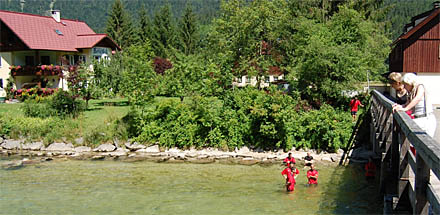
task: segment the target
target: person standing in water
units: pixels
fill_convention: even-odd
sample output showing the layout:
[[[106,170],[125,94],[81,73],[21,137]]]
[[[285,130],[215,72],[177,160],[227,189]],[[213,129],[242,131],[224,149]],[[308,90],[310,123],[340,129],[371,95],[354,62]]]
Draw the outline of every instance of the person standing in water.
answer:
[[[284,162],[288,168],[289,166],[290,163],[296,164],[296,160],[295,159],[292,155],[292,153],[288,153],[288,157],[283,160],[283,164]]]
[[[308,183],[309,187],[311,185],[316,185],[319,183],[317,182],[318,176],[318,171],[315,169],[313,163],[312,165],[311,163],[310,168],[307,172]]]
[[[290,192],[294,191],[294,187],[296,183],[296,178],[299,173],[299,170],[296,168],[294,163],[292,162],[290,162],[288,167],[283,170],[281,174],[283,175],[286,181],[285,185],[288,192]]]

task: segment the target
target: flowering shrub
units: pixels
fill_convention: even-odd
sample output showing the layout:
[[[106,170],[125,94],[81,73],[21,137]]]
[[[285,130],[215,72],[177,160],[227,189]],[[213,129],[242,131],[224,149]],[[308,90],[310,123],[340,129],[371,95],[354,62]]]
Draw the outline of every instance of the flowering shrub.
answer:
[[[12,97],[21,101],[24,101],[28,99],[32,99],[37,100],[41,99],[41,97],[46,97],[51,95],[58,91],[58,89],[46,88],[33,88],[29,89],[20,89],[16,90],[14,89],[10,89],[10,94],[14,96]]]

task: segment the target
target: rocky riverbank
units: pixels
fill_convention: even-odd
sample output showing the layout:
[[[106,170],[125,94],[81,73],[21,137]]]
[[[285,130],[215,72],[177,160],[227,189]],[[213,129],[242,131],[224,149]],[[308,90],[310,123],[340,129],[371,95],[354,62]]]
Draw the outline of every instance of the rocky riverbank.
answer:
[[[277,151],[279,152],[256,150],[250,150],[247,146],[233,151],[223,151],[212,148],[208,148],[200,150],[193,149],[187,150],[181,150],[177,148],[162,149],[157,145],[148,146],[136,143],[126,143],[120,144],[116,143],[112,144],[102,144],[95,148],[84,146],[80,146],[74,147],[74,144],[60,142],[51,144],[46,146],[41,142],[37,142],[27,143],[22,140],[16,140],[0,138],[0,156],[12,156],[35,157],[36,160],[48,160],[58,158],[66,158],[84,160],[110,160],[139,161],[146,160],[158,162],[166,162],[213,163],[215,162],[247,165],[262,164],[273,164],[280,163],[287,156],[289,152]],[[315,162],[326,164],[337,164],[342,157],[343,151],[339,149],[338,153],[317,153],[313,150],[309,151],[314,158]],[[290,151],[299,164],[303,164],[303,157],[305,157],[307,152],[303,150],[293,150]]]

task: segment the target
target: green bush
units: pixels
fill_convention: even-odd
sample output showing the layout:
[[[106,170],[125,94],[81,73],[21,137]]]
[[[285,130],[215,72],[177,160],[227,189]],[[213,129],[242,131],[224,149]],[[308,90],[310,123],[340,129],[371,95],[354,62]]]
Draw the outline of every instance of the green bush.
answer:
[[[56,116],[64,118],[69,116],[74,118],[78,116],[78,115],[85,110],[85,105],[84,101],[76,99],[67,92],[63,91],[58,91],[52,96],[46,97],[38,99],[29,99],[25,100],[24,105],[22,109],[26,117],[35,117],[44,118],[52,116]]]
[[[130,122],[126,121],[130,131],[127,135],[134,137],[137,141],[150,143],[159,142],[161,146],[171,147],[176,146],[181,148],[198,147],[215,147],[225,149],[231,149],[245,145],[253,148],[272,149],[282,149],[289,150],[293,147],[300,148],[312,148],[333,151],[345,146],[351,132],[351,118],[348,112],[341,110],[337,110],[328,105],[322,105],[320,110],[309,109],[309,105],[273,89],[266,92],[252,88],[245,88],[228,92],[222,100],[212,97],[193,97],[184,103],[172,99],[156,101],[153,108],[148,110],[142,114],[133,110],[129,115]]]
[[[48,99],[45,99],[41,101],[31,100],[26,100],[23,105],[22,110],[27,117],[35,117],[44,118],[57,115],[56,114],[56,113],[54,109],[53,110]]]
[[[76,99],[76,98],[65,91],[60,91],[55,93],[50,101],[50,106],[56,111],[56,115],[62,117],[70,116],[75,118],[76,117],[82,112],[85,110],[85,104],[83,100]]]

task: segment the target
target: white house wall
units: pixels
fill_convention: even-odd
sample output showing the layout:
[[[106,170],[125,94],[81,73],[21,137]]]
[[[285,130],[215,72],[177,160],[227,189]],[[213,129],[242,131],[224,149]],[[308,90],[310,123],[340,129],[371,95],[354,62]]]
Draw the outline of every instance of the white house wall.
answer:
[[[247,76],[243,76],[235,79],[235,82],[234,80],[233,85],[239,87],[243,87],[249,85],[256,86],[257,84],[257,78],[254,76],[250,78],[250,82],[246,82],[247,78]],[[264,76],[260,78],[260,87],[264,88],[269,86],[269,84],[275,81],[275,76],[278,77],[278,80],[282,80],[284,79],[283,75],[278,75],[280,76],[274,75],[269,75],[269,83],[266,82],[265,80],[266,80]],[[241,81],[241,82],[239,81],[240,79]]]
[[[419,77],[419,81],[425,85],[429,93],[429,97],[434,105],[440,105],[440,73],[420,73],[416,75]]]
[[[7,85],[7,80],[9,77],[10,70],[9,68],[12,64],[12,56],[11,52],[1,52],[0,55],[1,60],[0,71],[0,79],[4,80],[3,81],[3,86],[0,86],[0,88],[5,88]]]

